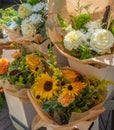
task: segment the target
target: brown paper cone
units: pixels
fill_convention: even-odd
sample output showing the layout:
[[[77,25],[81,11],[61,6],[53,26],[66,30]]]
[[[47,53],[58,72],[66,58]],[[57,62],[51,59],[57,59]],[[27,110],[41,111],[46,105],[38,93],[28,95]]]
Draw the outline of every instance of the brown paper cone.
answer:
[[[8,81],[6,81],[3,83],[3,87],[4,91],[13,96],[18,97],[21,101],[26,102],[30,102],[28,97],[27,94],[27,89],[23,88],[24,89],[18,89],[15,85],[11,85]]]
[[[96,106],[90,110],[85,113],[82,113],[82,116],[80,113],[81,117],[80,115],[79,119],[74,118],[75,116],[76,115],[72,114],[73,115],[70,120],[68,124],[64,125],[59,125],[46,113],[42,110],[41,106],[37,103],[30,90],[28,90],[27,93],[30,100],[38,114],[38,116],[34,118],[32,125],[33,130],[37,129],[41,127],[41,125],[48,128],[49,127],[54,129],[52,130],[75,130],[73,129],[78,130],[78,129],[81,130],[88,130],[88,129],[93,121],[97,118],[99,114],[101,114],[105,110],[102,106],[102,104],[100,104]]]

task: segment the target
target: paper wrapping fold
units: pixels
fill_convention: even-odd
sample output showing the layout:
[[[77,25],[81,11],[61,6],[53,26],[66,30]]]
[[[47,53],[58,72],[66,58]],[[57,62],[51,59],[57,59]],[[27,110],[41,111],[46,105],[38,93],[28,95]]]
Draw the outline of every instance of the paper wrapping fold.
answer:
[[[73,61],[78,62],[90,65],[95,66],[97,68],[102,68],[108,66],[114,66],[114,54],[106,55],[104,55],[100,56],[87,59],[83,60],[81,60],[75,57],[68,54],[62,46],[62,45],[59,44],[61,43],[56,43],[54,44],[55,46],[61,54],[65,56],[68,60],[75,60]]]
[[[92,16],[93,20],[95,20],[99,18],[101,19],[103,17],[106,7],[106,6],[110,5],[111,7],[111,14],[114,19],[114,1],[112,0],[93,0],[62,0],[62,2],[57,0],[49,0],[49,5],[48,18],[46,24],[47,35],[49,36],[52,42],[56,44],[57,42],[61,42],[63,38],[64,35],[62,30],[58,22],[57,15],[58,12],[63,18],[64,19],[69,23],[70,23],[70,17],[71,15],[75,16],[79,14],[79,12],[75,10],[78,5],[78,1],[80,2],[80,6],[84,6],[90,4],[89,11]],[[75,62],[79,62],[101,67],[107,66],[109,65],[114,66],[114,56],[113,54],[111,55],[106,55],[85,60],[80,60],[72,56],[72,58],[73,60],[73,57]],[[70,58],[71,58],[61,47],[58,47],[58,50],[65,56],[69,59]]]
[[[26,88],[18,89],[15,85],[11,85],[8,81],[3,81],[3,87],[4,91],[13,96],[17,97],[23,102],[30,102],[29,99],[27,95],[27,89]]]
[[[53,130],[74,130],[72,129],[79,130],[77,129],[82,130],[88,130],[88,129],[90,126],[93,121],[94,123],[94,121],[98,116],[100,114],[105,111],[104,106],[103,108],[103,103],[102,103],[98,105],[97,105],[88,111],[84,113],[79,114],[77,113],[72,113],[71,118],[68,124],[64,125],[59,125],[46,113],[42,110],[41,106],[37,103],[30,90],[27,90],[27,93],[30,100],[35,109],[38,114],[34,119],[32,125],[32,130],[35,130],[41,127],[41,126],[53,128]]]
[[[28,44],[32,42],[39,44],[40,44],[46,40],[47,39],[43,37],[39,34],[36,34],[36,35],[32,37],[33,36],[24,36],[19,32],[21,31],[15,30],[17,31],[9,29],[5,26],[3,26],[3,30],[6,34],[6,36],[7,34],[10,42],[14,42],[22,44]]]

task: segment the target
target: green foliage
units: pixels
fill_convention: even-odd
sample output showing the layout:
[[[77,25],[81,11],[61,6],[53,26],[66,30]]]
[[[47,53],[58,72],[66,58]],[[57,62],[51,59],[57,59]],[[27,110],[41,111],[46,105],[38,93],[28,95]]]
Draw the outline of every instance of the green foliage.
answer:
[[[57,123],[61,125],[61,124],[64,125],[62,124],[67,124],[69,120],[70,115],[67,113],[68,109],[67,111],[67,107],[60,106],[62,105],[58,102],[57,103],[57,98],[56,100],[52,99],[53,100],[45,101],[43,102],[43,106],[42,106],[44,111],[49,113],[53,118],[56,122],[57,120]]]
[[[65,29],[69,26],[68,25],[62,17],[58,14],[57,13],[57,17],[63,29]]]
[[[34,79],[34,76],[33,75],[27,66],[25,61],[25,57],[23,55],[22,57],[15,59],[10,65],[8,75],[8,79],[11,84],[14,84],[21,87],[29,87]]]
[[[110,24],[109,29],[112,33],[114,36],[114,20],[112,20]]]
[[[89,14],[80,14],[79,16],[75,17],[73,16],[71,17],[72,23],[73,28],[77,30],[78,29],[83,29],[85,24],[91,20],[91,18]]]
[[[82,60],[85,59],[91,58],[97,56],[97,53],[89,48],[88,46],[81,45],[76,49],[71,50],[73,51],[69,51],[69,55],[70,54]]]
[[[45,0],[27,0],[27,4],[28,2],[29,4],[34,5],[40,2],[48,2]]]
[[[34,5],[38,3],[40,1],[38,0],[27,0],[27,4],[28,3],[32,5]]]
[[[57,78],[61,77],[62,73],[58,66],[57,62],[56,57],[53,52],[53,43],[50,43],[49,46],[48,52],[49,58],[48,62],[50,70],[52,71],[53,75],[59,77]]]
[[[16,18],[18,13],[17,12],[13,7],[11,7],[4,9],[0,8],[1,19],[0,20],[0,28],[1,30],[2,26],[6,24],[10,21],[11,21]]]

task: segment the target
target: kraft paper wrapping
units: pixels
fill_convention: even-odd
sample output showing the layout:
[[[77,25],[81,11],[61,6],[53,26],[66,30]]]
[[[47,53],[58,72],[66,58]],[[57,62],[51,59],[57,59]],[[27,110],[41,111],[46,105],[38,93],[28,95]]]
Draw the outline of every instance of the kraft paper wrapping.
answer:
[[[68,54],[62,46],[62,45],[59,44],[61,43],[56,43],[54,44],[55,46],[61,54],[65,56],[68,60],[74,60],[74,62],[77,62],[86,64],[94,66],[97,68],[102,68],[108,66],[114,66],[114,54],[106,55],[104,55],[96,57],[83,60],[81,60],[75,57]]]
[[[49,127],[54,129],[52,130],[75,130],[73,129],[78,130],[88,130],[88,129],[90,126],[93,121],[94,123],[94,121],[98,116],[100,114],[105,111],[105,108],[103,107],[103,103],[101,103],[97,105],[88,111],[80,114],[78,113],[72,113],[69,123],[65,125],[59,125],[46,113],[42,110],[41,106],[37,103],[30,90],[28,90],[27,93],[30,100],[35,109],[38,114],[34,119],[32,123],[32,130],[35,130],[41,127],[42,126],[49,128]]]
[[[72,59],[74,58],[74,61],[79,62],[85,63],[88,64],[95,64],[93,65],[97,67],[97,65],[101,67],[107,66],[109,65],[114,66],[114,55],[106,55],[93,58],[85,60],[80,60],[76,58],[72,56],[68,56],[70,55],[66,53],[62,47],[57,45],[56,43],[58,43],[62,41],[62,37],[64,36],[64,33],[59,25],[57,18],[57,13],[59,13],[69,24],[70,22],[70,17],[71,15],[74,16],[78,15],[79,13],[76,9],[78,1],[79,0],[64,0],[60,1],[56,0],[49,0],[49,5],[48,18],[46,24],[47,35],[48,35],[53,43],[55,43],[56,46],[61,53],[68,59],[72,57]],[[111,7],[111,14],[114,19],[114,1],[112,0],[95,0],[97,1],[91,0],[80,0],[80,6],[84,6],[90,4],[89,11],[94,21],[95,20],[99,18],[103,17],[104,11],[105,13],[106,6],[110,5]]]
[[[28,97],[27,94],[27,89],[25,88],[20,89],[14,85],[12,85],[7,81],[3,81],[3,87],[4,91],[13,96],[17,97],[23,102],[30,102]]]
[[[32,37],[33,36],[25,36],[21,35],[20,31],[16,30],[17,31],[9,29],[5,26],[4,25],[3,29],[5,32],[7,36],[8,34],[8,38],[10,42],[14,42],[22,44],[29,44],[33,42],[39,44],[40,44],[46,40],[47,39],[43,37],[39,34],[36,34],[36,35]]]
[[[29,99],[30,99],[30,101],[34,107],[36,111],[38,114],[34,119],[32,125],[32,130],[35,130],[41,127],[41,126],[50,127],[54,129],[52,130],[72,130],[74,129],[79,130],[77,129],[82,130],[88,130],[89,126],[90,128],[91,123],[95,121],[95,120],[99,115],[100,114],[105,111],[105,107],[104,109],[103,104],[107,97],[107,92],[103,92],[100,94],[104,97],[104,101],[95,106],[89,110],[85,112],[81,113],[72,112],[74,113],[72,113],[68,124],[64,125],[58,125],[52,118],[48,113],[44,112],[40,104],[37,103],[36,100],[33,95],[31,91],[29,90],[27,90],[27,94]],[[84,73],[83,70],[79,73],[81,74],[88,77],[88,73]],[[63,67],[63,69],[68,69],[73,70],[72,68],[68,67]],[[78,73],[78,69],[77,67],[77,71]]]

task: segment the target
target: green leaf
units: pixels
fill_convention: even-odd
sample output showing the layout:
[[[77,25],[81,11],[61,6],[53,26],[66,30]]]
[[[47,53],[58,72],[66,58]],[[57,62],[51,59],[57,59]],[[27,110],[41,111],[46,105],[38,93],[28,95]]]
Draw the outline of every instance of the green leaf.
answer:
[[[57,14],[57,17],[60,23],[63,28],[64,29],[68,27],[68,25],[65,21],[61,16],[62,15]]]
[[[38,0],[27,0],[27,4],[28,3],[32,5],[34,5],[38,3],[40,1]]]
[[[73,16],[71,17],[72,23],[73,28],[77,30],[78,29],[85,29],[84,26],[85,24],[91,20],[91,18],[89,14],[80,14],[79,16],[75,17]]]

